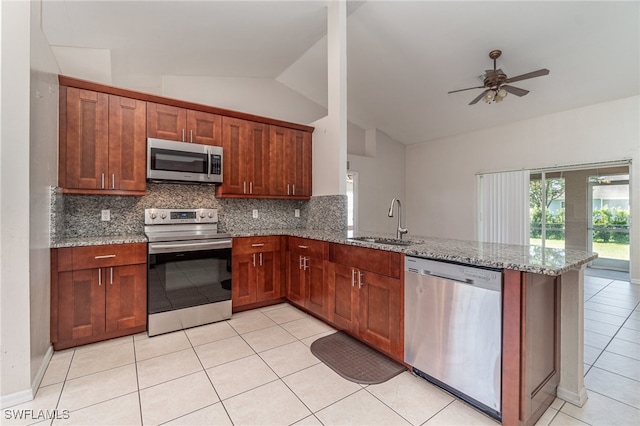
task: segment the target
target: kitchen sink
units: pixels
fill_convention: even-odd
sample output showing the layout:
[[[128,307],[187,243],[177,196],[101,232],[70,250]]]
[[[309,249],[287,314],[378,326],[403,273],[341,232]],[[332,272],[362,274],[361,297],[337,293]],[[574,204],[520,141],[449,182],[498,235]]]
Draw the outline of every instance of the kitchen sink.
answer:
[[[389,238],[367,237],[354,237],[349,239],[351,240],[365,242],[380,244],[402,246],[407,246],[417,244],[421,243],[420,242],[408,240],[404,240]]]

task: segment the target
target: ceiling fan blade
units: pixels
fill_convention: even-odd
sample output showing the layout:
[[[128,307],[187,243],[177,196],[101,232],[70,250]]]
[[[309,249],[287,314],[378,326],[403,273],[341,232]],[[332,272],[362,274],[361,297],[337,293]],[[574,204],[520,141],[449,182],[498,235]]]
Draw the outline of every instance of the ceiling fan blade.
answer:
[[[474,87],[463,89],[456,90],[447,92],[449,94],[464,91],[470,90],[474,89],[485,88],[485,86],[477,86],[479,87]]]
[[[506,79],[503,83],[510,83],[527,79],[543,76],[548,75],[550,71],[547,69],[542,69]]]
[[[478,97],[471,101],[468,105],[473,105],[475,104],[483,98],[491,89],[487,89],[481,93]]]
[[[500,87],[509,93],[520,97],[525,95],[529,93],[529,91],[524,89],[519,88],[512,86],[506,85],[504,85]]]

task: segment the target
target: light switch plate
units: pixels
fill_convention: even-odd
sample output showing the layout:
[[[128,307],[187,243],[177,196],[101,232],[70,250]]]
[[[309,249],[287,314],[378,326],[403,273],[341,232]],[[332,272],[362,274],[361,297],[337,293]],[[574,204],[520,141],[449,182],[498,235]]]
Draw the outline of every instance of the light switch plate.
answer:
[[[110,210],[102,210],[101,213],[101,220],[104,221],[110,221]]]
[[[258,211],[257,209],[253,209],[252,216],[255,219],[259,218],[258,217]]]

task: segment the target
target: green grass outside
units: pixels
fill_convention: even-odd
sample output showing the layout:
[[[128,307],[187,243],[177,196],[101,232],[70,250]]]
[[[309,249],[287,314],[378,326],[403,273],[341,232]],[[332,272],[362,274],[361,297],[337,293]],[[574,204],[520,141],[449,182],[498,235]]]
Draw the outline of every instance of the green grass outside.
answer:
[[[609,243],[593,242],[593,251],[598,253],[599,257],[603,258],[625,260],[630,260],[630,253],[629,244],[613,243]],[[545,246],[548,248],[564,248],[565,242],[564,240],[546,240]],[[530,245],[535,245],[539,246],[542,245],[541,239],[530,238]]]

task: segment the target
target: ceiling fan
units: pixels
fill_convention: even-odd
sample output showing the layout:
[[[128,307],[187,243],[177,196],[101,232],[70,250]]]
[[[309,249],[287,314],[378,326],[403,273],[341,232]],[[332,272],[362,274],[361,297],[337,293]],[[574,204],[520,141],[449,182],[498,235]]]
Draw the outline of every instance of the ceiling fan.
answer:
[[[469,90],[482,88],[486,89],[482,93],[468,104],[473,105],[482,99],[487,103],[500,102],[510,93],[520,97],[526,95],[530,91],[508,85],[510,83],[527,79],[548,75],[550,71],[546,68],[509,78],[501,69],[496,69],[496,61],[502,54],[501,50],[492,50],[488,55],[494,62],[493,70],[486,70],[485,72],[483,85],[469,88],[456,90],[448,92],[448,94]]]

